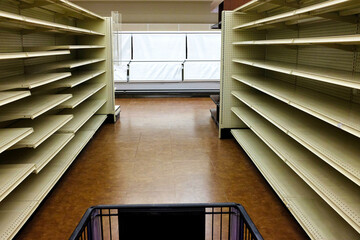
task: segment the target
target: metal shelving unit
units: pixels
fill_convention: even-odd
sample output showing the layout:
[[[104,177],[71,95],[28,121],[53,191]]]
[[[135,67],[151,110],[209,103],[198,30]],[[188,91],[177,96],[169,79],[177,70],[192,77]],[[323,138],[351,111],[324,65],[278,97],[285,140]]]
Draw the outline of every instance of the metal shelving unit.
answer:
[[[270,148],[300,177],[325,201],[333,208],[352,226],[359,232],[359,225],[358,204],[360,201],[360,188],[349,180],[344,180],[342,174],[337,171],[303,147],[280,130],[272,127],[271,123],[247,107],[237,107],[232,110],[258,137],[264,141],[266,145]]]
[[[266,1],[253,0],[233,11],[223,13],[222,71],[220,101],[220,137],[225,137],[230,130],[233,135],[300,224],[312,239],[360,239],[360,149],[360,133],[359,58],[359,25],[360,1],[344,0]]]
[[[241,82],[282,101],[292,106],[305,112],[354,135],[360,138],[360,104],[354,103],[314,91],[310,89],[302,87],[294,87],[294,85],[283,81],[259,76],[249,76],[243,75],[241,76],[234,76],[233,78]]]
[[[57,81],[62,80],[71,76],[71,72],[61,72],[59,73],[46,73],[42,74],[24,75],[20,75],[12,77],[7,77],[5,78],[0,80],[0,91],[12,89],[32,89],[38,87]]]
[[[35,210],[109,115],[114,115],[115,111],[111,47],[111,19],[101,17],[65,0],[25,1],[16,0],[0,2],[0,38],[2,39],[0,51],[0,239],[12,239]],[[69,129],[73,131],[63,131]]]
[[[295,76],[302,77],[327,83],[333,84],[345,87],[360,89],[360,73],[350,71],[346,71],[334,69],[330,69],[322,67],[317,67],[297,64],[281,62],[273,61],[256,60],[242,59],[236,59],[232,61],[234,62],[263,69]]]

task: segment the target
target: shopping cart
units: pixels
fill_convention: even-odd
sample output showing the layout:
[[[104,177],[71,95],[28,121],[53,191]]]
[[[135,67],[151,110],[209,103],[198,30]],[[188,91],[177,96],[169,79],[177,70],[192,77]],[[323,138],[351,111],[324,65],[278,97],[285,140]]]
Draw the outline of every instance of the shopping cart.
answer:
[[[149,205],[101,205],[89,208],[86,212],[70,238],[70,240],[111,240],[116,239],[123,240],[166,240],[201,240],[205,239],[250,240],[261,240],[263,239],[245,210],[240,204],[232,203],[215,203],[211,204],[171,204]]]

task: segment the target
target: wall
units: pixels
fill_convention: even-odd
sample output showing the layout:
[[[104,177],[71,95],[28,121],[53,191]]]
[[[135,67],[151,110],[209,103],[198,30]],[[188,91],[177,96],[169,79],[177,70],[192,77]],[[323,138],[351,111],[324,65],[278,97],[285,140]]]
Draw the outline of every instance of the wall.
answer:
[[[234,10],[234,9],[239,7],[239,6],[243,5],[251,0],[224,0],[224,10]]]
[[[102,16],[110,16],[112,11],[119,11],[122,15],[122,19],[123,23],[200,23],[213,24],[217,22],[217,13],[211,13],[211,6],[210,8],[211,1],[136,1],[80,1],[78,0],[73,2]]]

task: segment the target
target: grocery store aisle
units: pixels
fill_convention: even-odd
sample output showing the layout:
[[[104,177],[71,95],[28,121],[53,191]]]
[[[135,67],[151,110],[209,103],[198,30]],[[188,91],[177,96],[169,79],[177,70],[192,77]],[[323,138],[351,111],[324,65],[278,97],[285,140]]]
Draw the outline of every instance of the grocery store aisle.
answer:
[[[214,106],[210,98],[143,98],[141,99],[117,99],[116,102],[122,106],[121,119],[117,124],[107,124],[103,126],[73,164],[18,236],[18,239],[67,239],[88,207],[99,204],[163,203],[214,202],[237,202],[242,203],[266,240],[275,239],[307,239],[306,235],[249,159],[233,139],[218,140],[218,130],[210,117],[209,108]]]

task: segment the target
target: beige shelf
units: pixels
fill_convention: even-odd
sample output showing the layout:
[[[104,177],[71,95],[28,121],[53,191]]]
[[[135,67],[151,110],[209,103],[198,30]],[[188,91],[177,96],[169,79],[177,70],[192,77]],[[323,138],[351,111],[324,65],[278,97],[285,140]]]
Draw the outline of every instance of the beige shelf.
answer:
[[[236,42],[232,43],[235,45],[302,45],[321,44],[328,45],[326,44],[332,45],[330,44],[351,45],[359,45],[360,43],[360,34],[356,34],[354,35],[331,36],[323,37],[317,37],[303,38],[283,39],[261,40],[246,41]]]
[[[93,115],[86,123],[81,129],[81,131],[93,131],[95,133],[101,126],[105,121],[107,118],[107,116],[105,115]]]
[[[9,127],[31,127],[34,129],[34,133],[20,141],[11,147],[11,149],[24,148],[36,148],[54,134],[58,130],[72,119],[74,117],[71,115],[49,115],[43,116],[38,118],[34,120],[22,120],[18,121]]]
[[[47,194],[56,183],[62,175],[89,141],[93,135],[93,133],[88,131],[81,131],[61,150],[39,174],[33,175],[26,179],[25,182],[17,187],[11,196],[13,198],[22,201],[42,201]],[[1,210],[1,203],[0,208]]]
[[[72,33],[76,34],[93,35],[97,35],[104,36],[104,34],[89,30],[71,26],[46,21],[34,18],[24,16],[8,12],[2,11],[0,11],[0,19],[4,21],[5,22],[17,24],[16,27],[14,26],[16,25],[8,25],[16,28],[22,28],[28,29],[29,27],[33,27],[37,28],[44,29],[54,32]]]
[[[0,106],[2,106],[19,100],[23,98],[27,97],[31,95],[30,91],[7,91],[5,92],[0,92]]]
[[[97,45],[62,45],[58,46],[49,46],[31,47],[26,47],[25,49],[27,50],[38,51],[42,50],[43,51],[62,50],[73,50],[90,49],[96,49],[105,48],[105,46]]]
[[[9,148],[29,135],[35,131],[31,128],[2,128],[4,129],[0,129],[0,153],[1,153]]]
[[[79,85],[100,75],[106,72],[103,70],[90,70],[92,71],[75,72],[71,77],[58,82],[54,83],[54,86],[61,87],[70,87],[72,88]]]
[[[100,62],[104,61],[106,59],[77,59],[73,60],[68,60],[66,61],[56,62],[34,66],[32,67],[31,71],[36,73],[37,72],[42,72],[51,70],[62,69],[71,69]]]
[[[68,50],[64,51],[47,51],[29,52],[23,52],[5,53],[0,53],[0,60],[12,59],[16,59],[29,58],[36,57],[53,56],[70,54],[70,51]]]
[[[82,131],[75,136],[57,155],[39,174],[34,174],[30,176],[11,193],[5,200],[0,203],[0,213],[2,217],[0,219],[0,239],[12,239],[20,229],[46,196],[84,147],[91,138],[93,134],[92,132]]]
[[[65,102],[59,105],[59,108],[74,108],[76,107],[90,97],[106,86],[106,84],[104,83],[87,83],[78,87],[64,91],[64,92],[61,93],[72,94],[73,97]]]
[[[36,201],[17,201],[9,198],[9,196],[0,203],[0,212],[1,216],[0,221],[0,226],[2,226],[0,229],[0,238],[5,240],[14,238],[16,234],[30,217],[35,210],[38,205]]]
[[[9,194],[26,178],[34,171],[35,167],[33,164],[0,164],[0,202]]]
[[[34,172],[37,174],[60,152],[74,136],[74,134],[54,134],[37,148],[35,149],[20,149],[9,151],[7,151],[0,155],[0,164],[30,164],[35,166]]]
[[[48,6],[44,6],[45,8],[49,7],[49,9],[54,11],[54,4],[60,9],[57,11],[55,10],[56,12],[63,13],[64,11],[64,9],[75,13],[79,15],[78,19],[79,17],[81,20],[84,16],[85,17],[96,19],[94,18],[103,20],[103,17],[100,16],[94,13],[75,4],[69,1],[65,0],[46,0],[47,2],[53,4]]]
[[[259,76],[241,75],[243,76],[235,75],[233,78],[256,89],[261,91],[286,103],[297,108],[322,120],[337,127],[358,137],[360,137],[360,105],[328,95],[302,87],[296,87],[289,83],[282,81]]]
[[[49,73],[41,74],[27,75],[23,75],[6,78],[0,80],[0,90],[5,90],[21,88],[30,89],[41,86],[60,80],[71,76],[71,72],[61,72],[59,73]]]
[[[342,239],[358,239],[358,233],[353,229],[334,211],[298,176],[269,148],[250,130],[233,130],[231,131],[235,138],[252,160],[259,170],[267,180],[292,213],[312,239],[325,239],[329,240]]]
[[[258,113],[291,137],[331,166],[358,185],[360,185],[360,161],[358,161],[360,154],[360,139],[307,114],[294,108],[271,97],[256,91],[241,90],[232,92],[233,95]]]
[[[295,21],[295,25],[300,19],[307,19],[312,18],[318,16],[326,18],[329,16],[324,13],[336,12],[342,10],[353,9],[351,8],[359,7],[360,5],[358,1],[350,0],[330,0],[305,7],[272,16],[260,19],[253,21],[234,27],[233,29],[242,30],[259,27],[272,24],[287,22],[284,24],[289,25],[294,24],[290,21]]]
[[[66,109],[61,112],[61,114],[73,114],[74,118],[68,123],[59,130],[59,132],[68,133],[74,133],[78,131],[99,109],[105,104],[106,100],[88,100],[76,108],[74,109]]]
[[[32,97],[28,99],[18,101],[0,108],[0,121],[4,121],[18,119],[29,118],[33,119],[48,111],[62,103],[71,98],[73,96],[70,94],[56,94],[52,95],[37,95]]]
[[[273,61],[252,60],[242,59],[234,59],[233,62],[247,65],[259,68],[278,72],[301,77],[337,85],[347,87],[353,88],[360,89],[360,73],[324,68],[302,65]]]
[[[269,122],[249,108],[247,107],[235,107],[231,109],[258,137],[264,141],[269,148],[270,148],[301,178],[326,202],[346,221],[356,230],[360,232],[360,203],[360,188],[330,166],[303,147],[280,130],[275,127]]]

